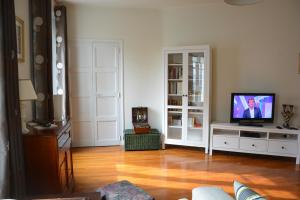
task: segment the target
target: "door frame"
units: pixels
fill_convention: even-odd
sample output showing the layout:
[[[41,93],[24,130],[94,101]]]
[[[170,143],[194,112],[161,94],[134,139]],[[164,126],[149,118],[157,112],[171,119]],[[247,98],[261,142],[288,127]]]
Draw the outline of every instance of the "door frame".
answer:
[[[124,41],[120,39],[115,39],[117,40],[111,39],[104,39],[84,38],[73,38],[68,39],[68,44],[74,44],[84,42],[90,42],[92,45],[92,49],[94,44],[94,43],[109,42],[113,42],[118,43],[120,48],[119,53],[119,75],[118,73],[119,79],[119,97],[120,115],[118,115],[119,121],[119,127],[120,125],[119,131],[120,141],[119,145],[125,144],[124,143],[124,139],[123,135],[124,125],[125,124],[124,119],[125,114],[124,113],[124,52],[123,54],[124,48]],[[95,140],[96,134],[95,125],[93,124],[94,138],[94,142]],[[95,57],[94,59],[94,54],[93,52],[92,59],[92,67],[94,67]],[[93,77],[92,83],[92,90],[95,87],[94,78]],[[68,85],[71,85],[70,80],[71,82],[71,76],[69,76],[69,81]],[[94,114],[92,118],[95,123],[95,118]],[[96,105],[95,101],[93,98],[92,102]],[[67,59],[71,59],[69,55]],[[91,76],[94,77],[94,74]],[[94,145],[95,147],[95,142]]]

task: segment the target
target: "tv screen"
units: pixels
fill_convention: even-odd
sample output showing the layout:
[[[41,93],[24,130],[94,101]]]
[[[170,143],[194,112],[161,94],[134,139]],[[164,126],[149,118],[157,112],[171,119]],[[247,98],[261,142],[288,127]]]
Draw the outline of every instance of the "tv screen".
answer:
[[[273,122],[274,118],[274,116],[275,94],[265,93],[232,93],[231,102],[231,122],[251,121],[268,122]]]

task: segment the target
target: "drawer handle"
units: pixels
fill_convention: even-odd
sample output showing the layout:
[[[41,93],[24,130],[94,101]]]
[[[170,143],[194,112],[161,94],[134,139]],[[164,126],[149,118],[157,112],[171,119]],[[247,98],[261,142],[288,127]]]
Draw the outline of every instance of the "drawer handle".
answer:
[[[285,147],[284,146],[281,147],[284,151]]]
[[[226,145],[227,143],[225,140],[224,144]]]
[[[255,144],[252,144],[252,147],[256,147]]]

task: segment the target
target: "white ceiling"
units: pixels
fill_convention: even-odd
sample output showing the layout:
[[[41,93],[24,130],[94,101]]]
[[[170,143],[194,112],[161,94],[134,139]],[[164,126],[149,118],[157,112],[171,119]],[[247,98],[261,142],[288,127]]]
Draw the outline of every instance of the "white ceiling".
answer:
[[[200,4],[217,3],[221,3],[224,1],[222,0],[56,0],[60,2],[65,2],[75,4],[88,4],[104,6],[113,7],[123,7],[144,8],[159,8],[157,9],[163,8],[174,7],[191,5]]]

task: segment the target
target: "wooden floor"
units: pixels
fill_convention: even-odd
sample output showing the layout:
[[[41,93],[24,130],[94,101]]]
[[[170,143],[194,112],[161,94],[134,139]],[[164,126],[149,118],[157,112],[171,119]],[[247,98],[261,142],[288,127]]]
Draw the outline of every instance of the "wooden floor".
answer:
[[[95,148],[82,148],[74,149],[73,155],[74,165],[74,172],[76,183],[76,192],[83,192],[94,191],[98,188],[110,183],[122,180],[127,180],[142,188],[153,196],[158,200],[173,200],[185,197],[191,200],[191,192],[193,188],[201,186],[217,186],[222,188],[233,196],[232,180],[237,180],[251,187],[258,192],[264,195],[269,199],[300,199],[300,175],[299,166],[295,165],[295,160],[290,158],[268,157],[243,154],[237,154],[218,152],[211,157],[205,155],[203,149],[186,149],[175,147],[169,147],[165,150],[153,151],[132,151],[126,152],[119,147],[99,147]]]

